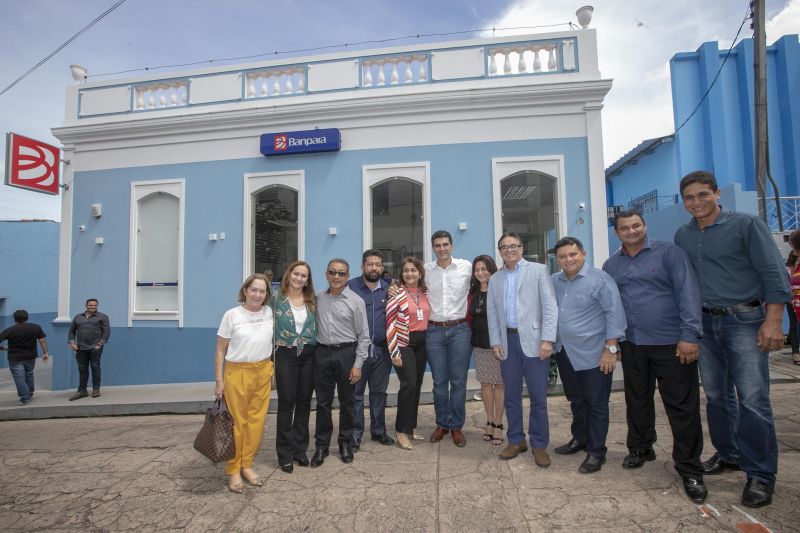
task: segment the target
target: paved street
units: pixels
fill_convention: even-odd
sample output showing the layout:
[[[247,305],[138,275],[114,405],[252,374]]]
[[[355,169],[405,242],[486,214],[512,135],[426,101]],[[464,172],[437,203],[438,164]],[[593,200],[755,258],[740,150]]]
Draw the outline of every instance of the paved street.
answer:
[[[622,392],[612,393],[612,421],[609,439],[609,462],[600,473],[588,476],[576,473],[583,456],[555,457],[549,470],[538,469],[529,454],[505,463],[497,458],[501,448],[481,441],[482,405],[468,402],[467,447],[459,450],[448,439],[439,444],[421,443],[411,452],[367,442],[353,464],[343,465],[333,453],[319,469],[296,468],[291,476],[278,471],[274,455],[274,415],[270,415],[264,445],[255,466],[267,480],[263,489],[247,487],[243,496],[227,492],[221,465],[213,465],[192,449],[192,441],[202,422],[201,415],[132,416],[13,421],[0,422],[1,476],[6,486],[0,498],[0,527],[6,531],[261,531],[488,531],[492,530],[547,531],[766,531],[798,531],[800,516],[800,383],[773,384],[773,396],[781,457],[778,485],[773,506],[749,511],[738,503],[745,475],[736,473],[707,478],[711,496],[703,509],[687,501],[670,459],[671,438],[663,411],[659,405],[657,460],[636,471],[623,471],[620,464],[625,454],[625,413]],[[550,397],[551,449],[569,439],[568,403],[561,395]],[[421,431],[427,435],[433,428],[433,407],[421,407]],[[395,410],[387,409],[387,421],[393,426]]]

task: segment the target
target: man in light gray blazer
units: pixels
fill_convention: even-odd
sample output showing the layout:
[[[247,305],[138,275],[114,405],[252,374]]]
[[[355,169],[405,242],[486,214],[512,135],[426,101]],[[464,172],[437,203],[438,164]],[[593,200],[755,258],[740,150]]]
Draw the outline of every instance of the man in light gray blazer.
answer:
[[[522,239],[517,233],[505,232],[498,241],[498,248],[503,259],[503,267],[489,279],[487,313],[490,341],[495,357],[501,360],[501,370],[505,388],[505,407],[508,424],[508,445],[500,454],[500,459],[509,460],[527,450],[522,417],[522,381],[524,377],[529,392],[530,410],[528,431],[534,460],[538,467],[547,468],[551,463],[546,449],[549,443],[549,427],[546,396],[549,372],[549,361],[556,336],[558,310],[555,292],[546,266],[524,260]]]

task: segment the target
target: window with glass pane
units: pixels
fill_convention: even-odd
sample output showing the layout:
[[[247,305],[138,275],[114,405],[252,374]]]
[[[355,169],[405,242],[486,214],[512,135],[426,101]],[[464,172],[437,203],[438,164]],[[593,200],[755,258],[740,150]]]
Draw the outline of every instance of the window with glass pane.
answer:
[[[372,187],[371,195],[372,248],[381,250],[384,255],[384,269],[391,274],[393,278],[398,278],[397,270],[403,257],[411,255],[423,259],[423,189],[421,184],[401,177],[393,177]]]
[[[298,191],[284,186],[274,185],[262,189],[254,195],[252,224],[254,267],[254,272],[265,273],[272,270],[274,283],[280,281],[287,265],[298,258]]]
[[[137,213],[136,254],[135,273],[134,312],[178,312],[178,275],[180,230],[179,223],[179,199],[171,194],[159,190],[138,200]]]
[[[503,231],[517,232],[521,236],[524,249],[524,258],[531,261],[547,264],[554,271],[554,259],[548,252],[555,244],[558,237],[557,224],[558,218],[556,192],[556,179],[543,173],[532,171],[521,171],[511,175],[501,181],[502,215]]]

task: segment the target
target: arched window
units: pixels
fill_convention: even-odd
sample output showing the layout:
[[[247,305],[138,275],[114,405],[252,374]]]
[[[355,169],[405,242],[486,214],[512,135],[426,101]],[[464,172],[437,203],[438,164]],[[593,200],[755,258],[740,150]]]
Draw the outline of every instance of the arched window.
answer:
[[[424,254],[423,215],[423,188],[420,183],[396,175],[373,186],[370,191],[371,203],[372,248],[380,249],[384,254],[384,269],[394,277],[398,277],[397,267],[405,256],[412,255],[422,259]]]
[[[251,223],[252,227],[253,272],[265,273],[270,270],[273,274],[273,282],[279,282],[288,264],[298,258],[298,191],[282,185],[270,185],[253,194]]]

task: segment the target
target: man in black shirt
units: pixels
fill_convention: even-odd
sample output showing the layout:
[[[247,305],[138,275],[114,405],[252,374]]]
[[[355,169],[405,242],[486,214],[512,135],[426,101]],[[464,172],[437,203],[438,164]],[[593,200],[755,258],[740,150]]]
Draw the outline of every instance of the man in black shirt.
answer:
[[[101,376],[100,361],[104,346],[110,337],[110,326],[108,316],[98,311],[98,300],[91,298],[86,301],[86,311],[77,315],[73,319],[68,332],[68,342],[71,349],[75,352],[79,371],[79,382],[78,391],[68,399],[74,401],[88,396],[87,389],[89,371],[91,367],[93,390],[92,397],[100,397]]]
[[[0,342],[8,340],[8,353],[9,369],[14,380],[20,401],[23,405],[31,402],[34,392],[34,369],[37,356],[37,340],[41,346],[43,354],[43,361],[47,362],[49,358],[46,340],[46,336],[39,324],[27,323],[29,314],[24,310],[18,310],[13,313],[14,325],[0,332]]]

